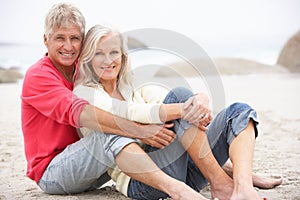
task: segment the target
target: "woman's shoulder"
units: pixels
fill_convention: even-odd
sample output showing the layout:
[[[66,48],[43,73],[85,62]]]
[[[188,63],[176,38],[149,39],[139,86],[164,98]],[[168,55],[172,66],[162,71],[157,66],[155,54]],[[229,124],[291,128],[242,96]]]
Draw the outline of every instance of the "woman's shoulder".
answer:
[[[95,86],[88,86],[80,84],[79,85],[75,85],[73,91],[73,93],[79,96],[85,96],[94,94],[97,90],[98,90],[100,89]]]
[[[135,93],[136,93],[140,94],[143,99],[148,103],[162,103],[162,102],[166,96],[169,91],[167,88],[160,85],[154,84],[148,84],[150,85],[145,85],[140,87],[136,89]]]
[[[137,91],[141,92],[142,93],[160,93],[164,94],[168,93],[169,90],[167,90],[169,89],[161,85],[157,84],[150,84],[148,85],[144,85],[138,88]]]

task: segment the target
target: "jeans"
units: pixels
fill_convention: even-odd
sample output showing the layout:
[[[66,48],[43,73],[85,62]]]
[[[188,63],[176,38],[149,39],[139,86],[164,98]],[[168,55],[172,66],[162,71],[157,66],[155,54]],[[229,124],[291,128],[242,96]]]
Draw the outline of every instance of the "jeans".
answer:
[[[97,132],[94,132],[74,143],[68,146],[64,151],[59,154],[50,162],[38,184],[43,191],[50,194],[67,194],[78,193],[95,189],[99,187],[111,179],[107,173],[108,168],[115,165],[115,157],[125,146],[137,141],[133,139],[110,134],[106,134]]]
[[[164,149],[159,149],[146,145],[145,150],[157,165],[167,174],[172,177],[185,183],[197,191],[200,191],[208,182],[191,159],[181,144],[180,141],[186,129],[187,129],[191,126],[187,121],[180,119],[172,121],[175,125],[173,128],[177,135],[177,139]],[[228,152],[230,144],[237,135],[244,129],[245,129],[250,119],[254,120],[255,128],[255,134],[257,137],[257,129],[256,127],[258,123],[256,112],[249,106],[243,103],[234,103],[217,114],[214,119],[210,124],[206,133],[213,154],[220,165],[223,166],[229,157]],[[167,194],[131,178],[128,189],[128,196],[134,199],[153,199],[168,198]],[[174,103],[185,102],[189,97],[193,96],[192,92],[184,88],[175,88],[165,98],[164,103]]]

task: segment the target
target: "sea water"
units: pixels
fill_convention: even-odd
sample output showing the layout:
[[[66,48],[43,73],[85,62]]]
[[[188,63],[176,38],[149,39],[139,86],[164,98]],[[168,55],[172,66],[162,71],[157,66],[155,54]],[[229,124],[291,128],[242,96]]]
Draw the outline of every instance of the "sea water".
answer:
[[[203,47],[203,51],[206,52],[207,56],[211,58],[220,57],[232,57],[248,59],[263,63],[272,65],[276,63],[279,54],[282,47],[281,44],[265,46],[257,46],[253,45],[253,47],[249,46],[245,47],[242,45],[238,48],[234,45],[229,46],[225,43],[216,45],[206,46],[208,48]],[[0,43],[0,68],[9,68],[14,67],[19,68],[21,72],[25,72],[29,66],[36,62],[38,59],[42,58],[47,51],[45,46],[42,44],[14,44],[8,43],[6,44]],[[132,53],[130,55],[132,66],[134,68],[145,65],[156,64],[163,65],[167,63],[173,63],[177,61],[182,61],[181,55],[176,55],[169,52],[158,50],[151,50],[143,49],[143,50]]]

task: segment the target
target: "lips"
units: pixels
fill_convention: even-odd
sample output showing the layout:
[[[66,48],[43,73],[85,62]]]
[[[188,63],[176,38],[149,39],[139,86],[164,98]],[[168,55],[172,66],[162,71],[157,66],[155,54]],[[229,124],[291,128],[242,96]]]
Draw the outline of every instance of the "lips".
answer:
[[[72,57],[75,53],[66,53],[60,52],[61,55],[68,57]]]
[[[106,67],[99,67],[103,70],[111,70],[115,68],[115,66],[110,66]]]

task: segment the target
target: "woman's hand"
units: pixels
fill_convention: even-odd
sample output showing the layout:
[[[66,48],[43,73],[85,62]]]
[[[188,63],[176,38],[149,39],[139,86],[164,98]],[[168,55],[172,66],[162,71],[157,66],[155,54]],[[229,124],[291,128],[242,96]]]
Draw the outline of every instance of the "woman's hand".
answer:
[[[140,138],[140,140],[144,143],[157,148],[161,149],[167,146],[172,142],[173,142],[176,137],[176,134],[171,130],[168,129],[174,126],[174,124],[166,124],[162,125],[144,125],[147,130],[150,131],[149,128],[154,131],[157,130],[155,134],[153,136],[145,138]],[[161,128],[157,129],[157,127],[158,126]]]
[[[209,107],[209,100],[206,94],[202,93],[199,93],[191,97],[184,103],[183,110],[183,119],[188,121],[188,122],[197,126],[202,130],[205,131],[207,130],[207,125],[211,122],[212,118],[211,111]]]

